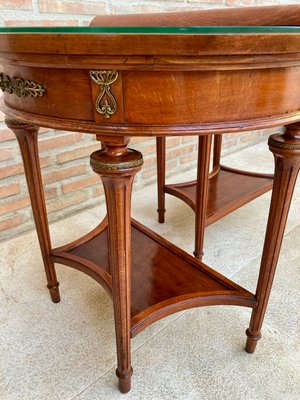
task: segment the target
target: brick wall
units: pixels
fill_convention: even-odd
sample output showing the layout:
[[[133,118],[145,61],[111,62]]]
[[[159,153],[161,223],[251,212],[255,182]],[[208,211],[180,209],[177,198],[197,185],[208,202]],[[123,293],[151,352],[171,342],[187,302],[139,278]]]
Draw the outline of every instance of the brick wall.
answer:
[[[41,128],[39,146],[48,213],[50,221],[62,218],[78,210],[83,209],[104,201],[102,187],[98,177],[91,170],[89,166],[89,154],[100,147],[92,136],[79,133],[69,133]],[[261,0],[180,0],[175,1],[163,0],[144,1],[128,0],[111,0],[0,0],[0,26],[53,26],[62,25],[83,26],[88,24],[94,15],[99,14],[134,13],[202,9],[239,6],[248,6],[298,3],[298,0],[279,0],[275,1]],[[0,113],[0,239],[5,239],[32,228],[33,222],[21,159],[16,141],[13,135],[5,126],[3,122],[3,117]],[[168,138],[168,155],[167,168],[169,172],[176,174],[189,168],[195,168],[196,162],[196,139],[191,137],[184,138]],[[139,149],[144,155],[145,163],[141,173],[136,178],[135,189],[138,189],[156,180],[155,139],[138,139],[132,142],[133,147]],[[225,135],[223,148],[224,153],[234,151],[243,147],[251,145],[262,138],[263,132],[257,131],[236,135]]]

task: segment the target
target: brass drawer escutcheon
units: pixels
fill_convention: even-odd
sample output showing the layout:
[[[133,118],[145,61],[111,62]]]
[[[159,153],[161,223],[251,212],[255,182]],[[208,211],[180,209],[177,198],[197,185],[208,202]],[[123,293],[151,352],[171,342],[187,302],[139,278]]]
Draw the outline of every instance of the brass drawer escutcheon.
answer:
[[[16,95],[19,97],[42,97],[45,91],[45,89],[42,84],[32,81],[17,77],[12,77],[12,78],[7,75],[0,73],[0,87],[3,92]]]
[[[105,118],[110,118],[114,114],[115,114],[118,108],[116,100],[114,96],[111,92],[111,86],[118,78],[118,71],[114,70],[90,70],[90,76],[93,81],[100,86],[101,90],[100,94],[97,98],[95,105],[97,112],[105,116]]]

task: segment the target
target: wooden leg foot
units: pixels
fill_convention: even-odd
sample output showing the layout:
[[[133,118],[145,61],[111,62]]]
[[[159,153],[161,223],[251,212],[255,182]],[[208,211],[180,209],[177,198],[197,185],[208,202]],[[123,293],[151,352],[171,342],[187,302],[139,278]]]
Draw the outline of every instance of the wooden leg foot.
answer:
[[[56,303],[60,302],[59,284],[58,282],[54,285],[52,285],[48,284],[47,287],[49,289],[52,302]]]
[[[160,223],[164,223],[165,221],[165,214],[166,210],[164,209],[157,209],[158,215],[158,222]]]
[[[129,373],[127,376],[123,376],[123,375],[119,373],[118,369],[116,370],[116,374],[119,379],[119,389],[121,393],[127,393],[130,391],[131,387],[131,378],[133,371],[131,367],[130,375]]]
[[[272,135],[269,139],[269,148],[273,152],[275,159],[275,170],[272,196],[265,239],[262,257],[258,282],[256,292],[257,306],[253,309],[249,328],[246,332],[247,336],[246,351],[253,354],[258,341],[261,336],[261,330],[274,278],[288,214],[293,192],[300,166],[300,124],[296,123],[287,127],[284,135]]]
[[[249,330],[249,329],[246,330],[247,340],[245,348],[245,351],[248,353],[254,353],[255,350],[257,345],[258,340],[262,339],[261,338],[261,335],[257,335],[257,336],[251,334]]]
[[[193,254],[195,258],[199,260],[199,261],[203,261],[202,260],[204,253],[205,252],[201,251],[195,250]]]
[[[165,186],[165,181],[166,159],[166,137],[160,137],[156,139],[157,153],[157,177],[158,199],[158,210],[157,208],[158,216],[158,223],[165,223],[165,211],[166,213],[165,204],[165,194],[164,190]]]

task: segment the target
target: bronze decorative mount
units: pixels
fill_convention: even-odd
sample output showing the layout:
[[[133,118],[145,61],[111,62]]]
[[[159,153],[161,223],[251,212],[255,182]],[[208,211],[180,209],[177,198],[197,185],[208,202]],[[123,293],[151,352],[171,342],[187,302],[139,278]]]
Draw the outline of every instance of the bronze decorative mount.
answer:
[[[90,77],[96,84],[100,85],[101,91],[97,99],[95,104],[97,112],[105,116],[105,118],[110,118],[114,114],[115,114],[118,108],[117,103],[111,91],[111,85],[117,80],[118,76],[118,71],[114,70],[90,70]]]
[[[112,158],[108,161],[107,157],[108,155],[107,150],[104,149],[93,152],[90,157],[90,164],[94,170],[105,171],[118,171],[136,168],[142,166],[143,162],[143,157],[141,153],[133,149],[127,148],[123,155],[118,157]]]
[[[32,81],[26,80],[22,78],[18,77],[12,77],[12,78],[7,75],[0,73],[0,87],[2,91],[11,94],[15,94],[19,97],[42,97],[45,91],[45,89],[42,84]]]

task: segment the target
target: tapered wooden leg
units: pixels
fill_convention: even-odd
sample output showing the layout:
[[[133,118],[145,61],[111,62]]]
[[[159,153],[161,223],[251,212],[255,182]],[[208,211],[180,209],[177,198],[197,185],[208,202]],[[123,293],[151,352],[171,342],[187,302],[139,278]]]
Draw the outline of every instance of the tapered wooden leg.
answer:
[[[158,200],[158,219],[159,223],[164,223],[165,219],[165,194],[164,190],[165,184],[166,162],[166,137],[156,137],[157,160],[157,178]]]
[[[109,143],[105,143],[105,149],[94,152],[91,156],[91,165],[94,171],[100,175],[104,186],[106,199],[108,217],[109,257],[110,269],[112,277],[112,289],[115,323],[118,365],[116,372],[119,382],[119,388],[122,393],[129,392],[131,385],[131,377],[132,373],[130,347],[131,307],[131,193],[134,176],[141,167],[142,163],[142,157],[141,153],[127,148],[126,144],[112,145]]]
[[[37,139],[39,127],[35,126],[36,125],[25,124],[13,119],[6,117],[5,121],[7,126],[14,132],[17,138],[22,156],[25,174],[35,223],[44,264],[48,284],[47,285],[48,289],[49,289],[52,301],[56,303],[60,301],[59,288],[58,289],[59,284],[57,280],[54,264],[50,261],[51,247],[51,243],[48,224],[45,201],[40,168]]]
[[[205,136],[199,136],[198,149],[197,181],[196,195],[195,218],[195,248],[194,255],[196,258],[201,260],[203,256],[203,251],[204,235],[205,225],[207,206],[208,195],[209,173],[210,155],[211,149],[211,145],[212,135],[207,135]]]
[[[273,190],[266,233],[259,276],[256,292],[257,304],[256,308],[253,310],[249,328],[246,332],[247,336],[246,350],[249,354],[254,352],[258,341],[261,337],[261,329],[268,301],[276,268],[291,200],[293,192],[300,166],[300,124],[294,124],[287,127],[284,135],[274,135],[269,138],[269,148],[273,152],[275,159],[275,172]]]
[[[219,172],[220,168],[221,157],[222,143],[222,134],[218,134],[214,135],[213,157],[213,171],[218,170]]]

